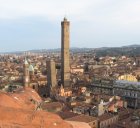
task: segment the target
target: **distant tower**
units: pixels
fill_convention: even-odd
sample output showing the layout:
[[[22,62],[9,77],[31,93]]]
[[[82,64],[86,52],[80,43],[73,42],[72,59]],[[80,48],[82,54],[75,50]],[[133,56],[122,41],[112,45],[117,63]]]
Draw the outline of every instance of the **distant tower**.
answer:
[[[49,89],[56,87],[57,82],[56,81],[56,73],[55,62],[53,60],[49,60],[46,62],[47,68],[47,78]]]
[[[24,87],[29,87],[29,81],[30,83],[29,76],[29,65],[27,60],[25,59],[23,66],[24,73],[23,74],[23,83]]]
[[[69,56],[69,52],[70,36],[70,29],[69,31],[70,22],[66,20],[68,19],[65,18],[64,19],[61,23],[61,75],[62,85],[65,87],[70,87],[70,69]]]

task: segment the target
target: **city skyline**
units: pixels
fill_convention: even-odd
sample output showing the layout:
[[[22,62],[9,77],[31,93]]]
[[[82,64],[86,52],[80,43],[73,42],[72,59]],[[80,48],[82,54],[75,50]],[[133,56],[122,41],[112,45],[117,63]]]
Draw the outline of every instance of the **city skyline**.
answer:
[[[128,45],[135,44],[140,44],[139,30],[140,28],[140,1],[136,0],[133,1],[129,0],[120,1],[122,0],[115,1],[109,0],[88,0],[86,1],[82,0],[73,1],[75,0],[65,2],[64,0],[59,1],[59,2],[55,0],[51,1],[47,0],[47,1],[42,0],[37,2],[37,0],[33,1],[32,0],[28,1],[27,0],[23,1],[13,0],[12,2],[9,0],[0,0],[0,42],[1,46],[0,48],[0,52],[15,51],[21,51],[33,49],[47,49],[60,48],[61,44],[61,33],[60,29],[61,27],[59,23],[63,18],[66,15],[71,22],[71,47],[85,47],[90,48],[90,47],[94,48],[99,47],[112,47]]]

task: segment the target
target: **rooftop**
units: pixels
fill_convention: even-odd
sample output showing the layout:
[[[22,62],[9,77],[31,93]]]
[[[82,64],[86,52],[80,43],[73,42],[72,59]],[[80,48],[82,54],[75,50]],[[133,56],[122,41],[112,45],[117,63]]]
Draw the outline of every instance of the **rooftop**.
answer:
[[[70,121],[75,121],[88,123],[94,121],[98,119],[96,118],[91,116],[83,115],[79,115],[68,119],[65,120]]]
[[[63,112],[62,111],[57,113],[62,119],[68,119],[73,117],[78,116],[78,114],[71,112],[67,111]]]
[[[118,115],[109,114],[111,113],[108,113],[104,114],[100,116],[99,117],[99,121],[104,121],[109,119],[115,116],[116,116]]]

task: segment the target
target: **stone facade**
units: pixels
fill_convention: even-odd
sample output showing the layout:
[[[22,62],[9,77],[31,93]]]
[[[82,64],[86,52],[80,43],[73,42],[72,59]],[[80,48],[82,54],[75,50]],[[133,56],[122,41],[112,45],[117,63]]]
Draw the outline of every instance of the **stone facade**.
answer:
[[[93,80],[93,81],[89,86],[88,84],[88,88],[87,86],[88,90],[96,94],[97,92],[97,94],[101,94],[112,95],[113,93],[113,83],[114,85],[113,80],[109,80],[99,79],[97,80]]]
[[[140,82],[135,82],[121,81],[117,81],[114,85],[113,94],[116,95],[123,97],[127,102],[128,107],[136,108],[140,108]]]
[[[113,95],[122,97],[127,103],[127,106],[133,108],[140,108],[140,82],[133,82],[121,80],[116,80],[118,81],[114,80],[115,81],[111,80],[112,81],[108,80],[109,81],[105,80],[100,80],[97,82],[98,81],[93,81],[93,83],[87,86],[87,89],[93,93],[98,94]]]
[[[99,117],[99,128],[108,128],[112,126],[110,125],[117,124],[118,120],[118,115],[113,115],[105,114]]]

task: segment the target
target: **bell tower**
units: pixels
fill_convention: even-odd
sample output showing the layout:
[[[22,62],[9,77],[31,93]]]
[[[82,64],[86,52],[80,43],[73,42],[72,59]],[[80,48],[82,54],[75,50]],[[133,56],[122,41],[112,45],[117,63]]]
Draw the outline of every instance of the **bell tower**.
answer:
[[[27,60],[25,59],[23,66],[23,71],[24,69],[23,76],[23,86],[25,87],[29,87],[29,81],[30,83],[29,74],[29,65]]]

